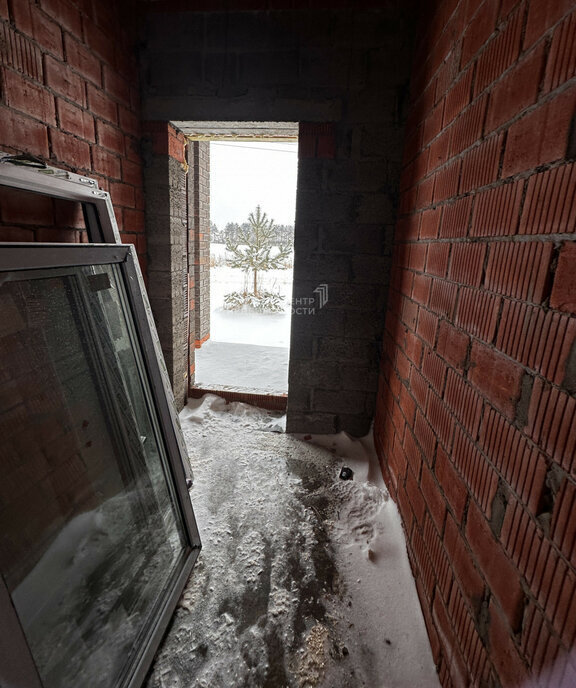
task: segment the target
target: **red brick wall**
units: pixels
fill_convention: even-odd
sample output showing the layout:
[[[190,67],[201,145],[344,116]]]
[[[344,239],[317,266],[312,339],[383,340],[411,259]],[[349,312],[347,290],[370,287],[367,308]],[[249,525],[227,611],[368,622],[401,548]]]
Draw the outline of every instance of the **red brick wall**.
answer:
[[[140,106],[135,41],[134,1],[116,3],[85,0],[0,0],[0,55],[1,59],[0,150],[11,153],[29,152],[51,163],[97,179],[99,186],[111,193],[123,241],[136,244],[139,255],[145,256],[144,223],[144,207],[140,150]],[[0,239],[27,240],[31,230],[29,217],[20,218],[21,236],[14,230],[18,224],[12,212],[10,232],[0,230]],[[67,235],[72,240],[78,240],[77,232]]]
[[[405,525],[410,558],[443,686],[519,686],[531,675],[544,677],[540,686],[576,685],[576,670],[566,659],[576,640],[576,393],[576,214],[575,123],[576,13],[571,0],[449,0],[426,3],[415,62],[395,247],[395,266],[388,308],[375,428],[378,451]]]

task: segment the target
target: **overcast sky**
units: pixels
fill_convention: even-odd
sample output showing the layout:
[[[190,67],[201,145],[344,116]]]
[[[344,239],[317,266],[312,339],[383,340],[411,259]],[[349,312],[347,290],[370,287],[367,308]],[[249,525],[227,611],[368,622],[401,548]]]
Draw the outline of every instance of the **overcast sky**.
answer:
[[[210,186],[211,190],[210,205],[211,220],[222,230],[228,222],[244,223],[259,203],[264,212],[278,224],[294,224],[297,174],[297,142],[290,143],[250,142],[218,142],[210,142]]]

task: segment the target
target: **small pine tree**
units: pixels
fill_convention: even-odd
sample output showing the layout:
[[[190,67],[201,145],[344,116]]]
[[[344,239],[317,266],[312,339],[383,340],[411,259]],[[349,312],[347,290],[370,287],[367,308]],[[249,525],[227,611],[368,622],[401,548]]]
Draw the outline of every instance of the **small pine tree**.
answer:
[[[254,213],[250,213],[247,224],[241,225],[234,240],[226,240],[226,250],[232,254],[228,264],[232,267],[239,268],[248,273],[253,272],[253,289],[252,296],[259,298],[258,285],[258,273],[282,267],[284,262],[290,254],[290,247],[286,245],[278,246],[279,251],[275,256],[270,254],[276,243],[274,220],[268,218],[258,205]]]

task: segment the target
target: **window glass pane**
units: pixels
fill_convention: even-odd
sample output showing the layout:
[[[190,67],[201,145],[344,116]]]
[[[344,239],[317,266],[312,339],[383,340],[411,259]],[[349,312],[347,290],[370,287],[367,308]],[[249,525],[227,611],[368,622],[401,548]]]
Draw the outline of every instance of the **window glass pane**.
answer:
[[[120,269],[117,265],[6,273],[0,274],[0,354],[0,426],[3,479],[0,483],[0,566],[45,688],[116,687],[153,621],[168,584],[179,572],[186,545],[181,518],[168,476],[167,461],[129,313]]]

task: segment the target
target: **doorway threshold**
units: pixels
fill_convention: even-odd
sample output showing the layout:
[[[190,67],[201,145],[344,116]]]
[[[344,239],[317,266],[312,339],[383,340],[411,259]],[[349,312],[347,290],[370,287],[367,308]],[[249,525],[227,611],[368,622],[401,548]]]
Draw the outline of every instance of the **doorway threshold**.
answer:
[[[260,407],[269,410],[285,412],[287,405],[287,393],[277,392],[272,392],[255,388],[243,388],[221,385],[204,385],[200,384],[190,387],[189,392],[189,397],[194,398],[199,398],[207,394],[214,394],[223,398],[228,402],[241,402]]]

